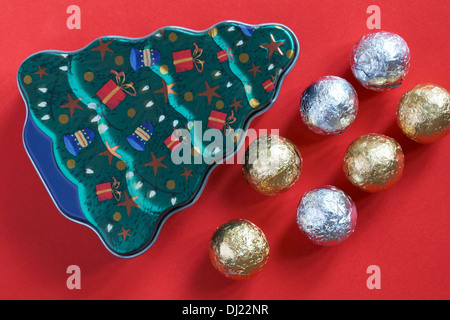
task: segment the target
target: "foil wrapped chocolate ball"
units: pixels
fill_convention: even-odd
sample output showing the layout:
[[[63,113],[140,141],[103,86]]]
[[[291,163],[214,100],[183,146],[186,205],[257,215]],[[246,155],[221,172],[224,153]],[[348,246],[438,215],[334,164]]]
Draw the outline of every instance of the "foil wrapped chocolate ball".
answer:
[[[354,46],[351,54],[350,63],[352,72],[355,77],[365,88],[377,91],[382,91],[391,89],[399,86],[408,73],[410,65],[410,51],[408,46],[404,39],[398,35],[394,33],[383,31],[370,33],[362,37]]]
[[[411,139],[419,143],[431,143],[441,139],[447,135],[450,131],[450,94],[444,88],[434,84],[420,84],[403,95],[399,102],[397,112],[397,123],[405,135]]]
[[[343,166],[344,173],[349,181],[354,185],[362,190],[369,192],[376,192],[388,189],[398,182],[403,174],[404,164],[404,155],[401,147],[395,139],[384,135],[371,133],[359,137],[352,142],[347,149],[344,157]]]
[[[302,158],[300,153],[296,146],[286,138],[274,135],[264,135],[254,140],[247,148],[242,166],[243,174],[249,185],[262,194],[270,196],[279,194],[287,190],[293,186],[300,177],[302,166]]]
[[[215,269],[228,278],[235,280],[246,280],[251,278],[263,270],[268,261],[270,248],[267,240],[262,230],[250,221],[243,219],[234,219],[220,226],[214,233],[210,242],[209,253],[211,262]]]
[[[318,245],[331,246],[339,244],[350,236],[355,230],[357,219],[357,211],[356,206],[352,199],[343,191],[333,186],[324,186],[312,190],[304,194],[297,209],[297,223],[302,233],[313,242]]]
[[[325,76],[320,78],[312,84],[302,93],[300,107],[301,116],[303,121],[309,129],[316,133],[326,135],[337,135],[345,132],[354,121],[358,111],[358,97],[356,92],[352,85],[346,80],[342,78],[334,76]]]

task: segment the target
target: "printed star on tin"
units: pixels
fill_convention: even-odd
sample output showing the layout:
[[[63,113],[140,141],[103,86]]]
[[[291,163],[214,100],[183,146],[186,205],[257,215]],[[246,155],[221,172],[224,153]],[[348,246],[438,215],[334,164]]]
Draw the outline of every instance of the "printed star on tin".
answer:
[[[123,157],[119,154],[118,154],[116,150],[121,146],[119,145],[115,145],[117,146],[111,147],[108,142],[108,141],[105,140],[105,142],[107,149],[112,155],[117,157],[119,158]]]
[[[156,158],[153,152],[151,152],[152,160],[149,162],[144,164],[143,166],[152,166],[154,170],[154,175],[156,176],[158,168],[160,167],[165,168],[167,168],[167,166],[162,163],[162,161],[165,157],[166,156],[159,157],[161,158]]]
[[[99,40],[99,45],[96,47],[91,49],[91,51],[99,51],[101,55],[101,59],[102,61],[104,60],[105,52],[109,52],[114,53],[114,51],[108,47],[114,41],[109,41],[105,43],[100,39]]]
[[[281,55],[283,55],[283,53],[279,47],[285,43],[284,41],[276,42],[274,38],[273,34],[270,34],[271,42],[266,44],[260,45],[261,48],[264,48],[268,50],[268,60],[270,60],[274,52],[275,53],[276,52],[280,54]]]
[[[70,115],[71,119],[76,108],[77,109],[83,110],[83,107],[79,106],[78,103],[83,98],[78,98],[74,100],[70,95],[71,94],[67,94],[69,102],[63,105],[59,106],[59,108],[66,108],[70,110]]]
[[[117,206],[122,206],[126,207],[128,217],[130,214],[132,206],[133,207],[135,207],[139,209],[140,207],[139,205],[135,203],[135,200],[140,196],[137,196],[130,198],[126,192],[124,192],[125,199],[126,200],[116,205]]]
[[[235,108],[235,112],[237,112],[238,108],[243,108],[243,106],[241,104],[242,100],[238,101],[234,98],[232,99],[234,99],[234,103],[230,105],[230,107],[234,107]]]
[[[262,66],[258,65],[260,66],[255,66],[253,62],[252,64],[252,68],[247,71],[249,72],[253,72],[254,76],[254,78],[256,78],[256,74],[258,73],[262,73],[262,72],[259,68]]]
[[[179,175],[181,176],[185,176],[186,180],[187,182],[189,177],[193,177],[192,170],[193,169],[188,170],[185,166],[184,168],[184,172]]]
[[[171,88],[177,83],[173,83],[168,85],[167,84],[164,79],[162,79],[163,87],[160,89],[153,92],[156,93],[161,93],[164,95],[164,99],[165,103],[167,103],[168,95],[171,94],[177,95],[177,93]]]
[[[205,91],[198,94],[198,96],[206,96],[208,99],[208,105],[210,105],[213,96],[218,97],[220,98],[221,96],[215,92],[219,87],[219,85],[216,86],[212,88],[209,85],[207,81],[205,81],[206,89]]]
[[[36,72],[34,72],[34,74],[38,74],[40,76],[40,80],[42,80],[43,75],[49,75],[45,72],[47,69],[48,68],[43,68],[42,70],[41,66],[38,66],[38,71]]]
[[[113,155],[111,153],[107,148],[105,151],[98,154],[98,156],[106,156],[108,159],[108,161],[109,164],[110,166],[113,158]]]
[[[128,229],[124,230],[126,229],[122,226],[122,232],[121,232],[117,234],[123,236],[123,240],[126,241],[127,237],[126,239],[127,235],[129,237],[131,236],[129,232],[132,229]]]
[[[99,156],[105,156],[109,159],[108,160],[109,165],[111,165],[112,160],[114,156],[121,158],[121,154],[120,156],[116,151],[120,146],[119,145],[112,147],[110,147],[108,142],[105,139],[105,143],[107,148],[106,150],[102,152],[97,154]]]

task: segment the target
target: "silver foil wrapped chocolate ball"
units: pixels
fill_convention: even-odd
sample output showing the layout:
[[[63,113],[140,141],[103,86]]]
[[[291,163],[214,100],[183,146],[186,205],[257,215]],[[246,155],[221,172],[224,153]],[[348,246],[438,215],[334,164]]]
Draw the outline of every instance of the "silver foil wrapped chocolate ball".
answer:
[[[316,133],[326,135],[336,135],[345,132],[355,119],[358,111],[358,97],[356,92],[352,85],[344,79],[334,76],[325,76],[320,78],[308,87],[301,96],[300,111],[302,119],[309,129]]]
[[[380,31],[364,35],[354,46],[351,55],[350,63],[352,71],[355,77],[365,88],[377,91],[382,91],[391,89],[400,85],[407,74],[410,66],[410,51],[406,42],[398,35],[394,33],[384,31]]]
[[[297,223],[302,233],[313,242],[320,245],[331,246],[339,244],[350,236],[355,230],[357,219],[357,211],[355,203],[347,194],[333,186],[324,186],[312,190],[306,193],[301,200],[297,210]]]

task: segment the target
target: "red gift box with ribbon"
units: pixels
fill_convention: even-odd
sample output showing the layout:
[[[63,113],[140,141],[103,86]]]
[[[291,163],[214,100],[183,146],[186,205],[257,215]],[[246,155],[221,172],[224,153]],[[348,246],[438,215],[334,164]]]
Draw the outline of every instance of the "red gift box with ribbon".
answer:
[[[164,140],[164,142],[168,148],[172,151],[176,150],[182,143],[185,143],[185,139],[181,136],[181,131],[179,130],[174,130],[174,131],[168,138]]]
[[[222,130],[224,125],[226,121],[227,114],[225,113],[213,110],[212,110],[208,118],[208,122],[207,126],[208,128],[212,128],[220,130]]]
[[[114,110],[118,106],[122,100],[124,100],[127,94],[131,96],[136,96],[136,91],[134,87],[132,82],[125,84],[125,76],[124,72],[117,72],[111,69],[111,73],[115,73],[115,79],[110,79],[101,89],[96,92],[97,96],[101,99],[102,103],[106,105],[110,110]]]
[[[99,184],[96,185],[96,193],[99,201],[103,201],[111,199],[114,197],[117,201],[119,201],[121,196],[121,191],[117,191],[120,185],[120,181],[119,183],[113,176],[114,181],[112,186],[110,182],[103,183]]]
[[[262,83],[262,85],[266,91],[267,92],[269,92],[275,89],[274,85],[271,79],[268,79],[268,80]]]
[[[221,50],[223,51],[217,52],[217,56],[220,63],[221,61],[221,63],[228,60],[228,54],[227,56],[226,50]]]
[[[203,49],[198,47],[196,43],[192,43],[194,44],[194,50],[191,55],[191,49],[182,50],[172,53],[173,59],[173,63],[175,67],[175,70],[177,73],[191,70],[195,67],[200,74],[203,71],[204,61],[199,59],[203,52]]]
[[[217,52],[217,57],[220,63],[224,62],[228,60],[233,60],[233,55],[231,49],[227,47],[227,48],[228,49]]]
[[[210,128],[221,130],[225,129],[225,135],[228,135],[227,130],[231,130],[232,129],[231,124],[235,122],[236,121],[236,117],[234,116],[234,112],[232,109],[230,117],[225,113],[213,110],[212,110],[208,118],[208,122],[207,127]]]

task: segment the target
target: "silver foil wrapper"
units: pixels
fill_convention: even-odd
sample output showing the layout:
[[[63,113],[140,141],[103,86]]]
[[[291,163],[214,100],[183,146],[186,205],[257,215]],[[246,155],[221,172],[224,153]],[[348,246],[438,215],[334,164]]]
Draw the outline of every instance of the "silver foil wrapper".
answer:
[[[342,191],[333,186],[324,186],[312,190],[306,193],[301,200],[297,210],[297,222],[299,227],[303,234],[313,242],[320,245],[330,246],[339,244],[350,236],[355,230],[357,218],[357,211],[356,206],[352,199]]]
[[[302,94],[300,106],[300,111],[302,119],[309,129],[316,133],[326,135],[336,135],[345,132],[354,121],[358,111],[358,97],[356,92],[352,85],[344,79],[334,76],[325,76],[320,78],[308,87]]]
[[[410,51],[406,42],[399,35],[390,32],[380,31],[364,35],[354,46],[351,55],[350,63],[352,71],[355,77],[365,88],[377,91],[382,91],[394,88],[400,85],[407,74],[410,66]]]

